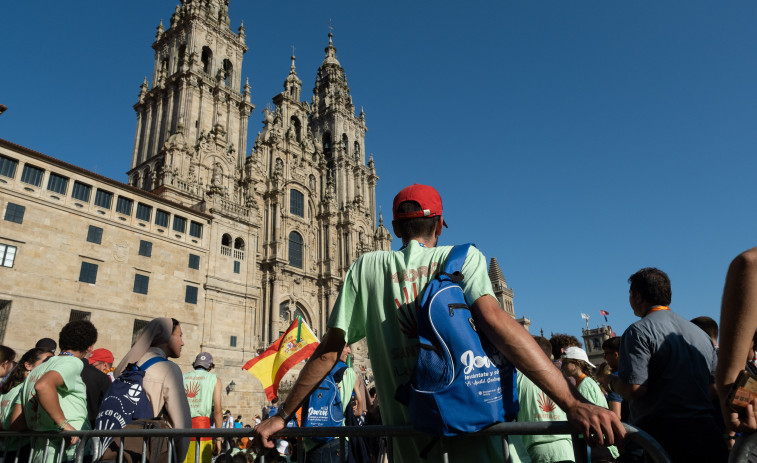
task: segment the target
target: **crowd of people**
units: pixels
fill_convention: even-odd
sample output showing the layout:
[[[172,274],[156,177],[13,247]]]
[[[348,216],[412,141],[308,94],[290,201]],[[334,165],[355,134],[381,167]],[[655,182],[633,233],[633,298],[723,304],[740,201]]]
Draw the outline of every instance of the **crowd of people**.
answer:
[[[195,370],[185,373],[171,360],[180,357],[183,345],[181,324],[173,318],[152,319],[116,367],[112,353],[95,347],[99,333],[90,321],[72,321],[62,328],[58,341],[42,339],[17,360],[14,350],[0,345],[0,427],[4,430],[62,431],[91,429],[110,384],[127,370],[142,369],[142,385],[153,414],[177,429],[250,428],[249,435],[225,444],[223,438],[174,439],[177,455],[189,462],[198,459],[207,463],[225,452],[237,463],[249,463],[263,451],[283,462],[296,458],[297,445],[275,434],[286,426],[307,426],[315,420],[314,405],[331,383],[336,390],[337,425],[411,424],[408,408],[395,399],[395,392],[409,380],[419,350],[413,324],[417,297],[450,253],[451,246],[437,246],[445,224],[440,195],[432,187],[415,184],[400,191],[393,204],[393,229],[404,245],[397,251],[378,251],[361,255],[347,272],[324,336],[282,404],[275,398],[248,425],[221,406],[221,380],[215,375],[213,357],[209,352],[199,352],[192,365]],[[675,462],[726,462],[729,449],[740,435],[757,431],[756,399],[743,408],[733,408],[727,399],[740,371],[757,372],[757,248],[739,255],[730,266],[724,290],[720,338],[716,321],[702,316],[689,322],[670,309],[672,290],[667,273],[655,268],[643,268],[629,277],[629,305],[638,319],[619,337],[607,339],[602,346],[605,362],[595,367],[575,337],[559,333],[550,339],[530,335],[501,308],[493,294],[483,255],[472,246],[465,259],[459,284],[472,313],[471,325],[517,368],[518,421],[570,421],[591,448],[591,462],[645,462],[644,450],[625,439],[623,420],[650,434]],[[439,461],[442,446],[411,436],[394,437],[390,452],[386,440],[351,436],[344,455],[337,439],[305,438],[306,463],[346,460],[357,463]],[[569,435],[514,436],[510,460],[549,463],[574,461],[573,444]],[[503,449],[497,437],[463,434],[447,449],[449,461],[502,461]],[[349,365],[350,345],[366,337],[377,384],[371,389]],[[53,440],[47,451],[48,461],[71,460],[77,437],[70,437],[64,450]],[[34,462],[42,462],[40,442],[33,449],[21,439],[5,443],[5,450],[23,455],[34,450]]]

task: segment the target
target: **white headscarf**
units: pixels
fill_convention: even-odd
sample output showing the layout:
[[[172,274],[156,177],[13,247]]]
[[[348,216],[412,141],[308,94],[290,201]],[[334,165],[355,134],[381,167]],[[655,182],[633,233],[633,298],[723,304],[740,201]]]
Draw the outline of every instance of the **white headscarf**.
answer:
[[[147,324],[126,355],[121,361],[114,372],[114,376],[118,377],[129,363],[137,363],[148,350],[152,346],[168,342],[173,330],[173,320],[167,317],[155,318]]]

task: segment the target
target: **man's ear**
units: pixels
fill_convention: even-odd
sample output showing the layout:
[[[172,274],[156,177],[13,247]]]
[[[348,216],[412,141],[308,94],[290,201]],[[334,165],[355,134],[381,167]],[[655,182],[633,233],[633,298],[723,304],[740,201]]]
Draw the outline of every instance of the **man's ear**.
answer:
[[[441,235],[443,228],[443,218],[441,215],[438,217],[438,221],[436,225],[435,234],[437,237]]]
[[[397,224],[395,220],[393,220],[392,223],[393,232],[396,237],[400,239],[402,239],[402,237],[398,230]]]

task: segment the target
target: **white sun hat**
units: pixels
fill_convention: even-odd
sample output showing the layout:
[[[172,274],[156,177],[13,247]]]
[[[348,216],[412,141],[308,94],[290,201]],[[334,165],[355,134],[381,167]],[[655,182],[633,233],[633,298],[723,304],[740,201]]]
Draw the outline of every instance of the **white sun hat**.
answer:
[[[596,368],[596,366],[590,362],[586,353],[584,350],[578,347],[567,347],[562,355],[562,359],[567,359],[582,360],[584,361],[593,368]]]

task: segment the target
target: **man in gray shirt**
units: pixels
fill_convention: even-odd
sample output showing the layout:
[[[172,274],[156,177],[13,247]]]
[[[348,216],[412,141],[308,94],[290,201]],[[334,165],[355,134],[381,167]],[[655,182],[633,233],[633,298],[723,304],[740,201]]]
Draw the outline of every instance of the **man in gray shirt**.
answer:
[[[629,301],[634,313],[641,318],[625,331],[621,344],[618,375],[605,378],[604,383],[609,390],[617,392],[630,401],[630,422],[653,436],[667,451],[673,462],[726,462],[727,449],[721,432],[716,424],[711,393],[717,359],[715,349],[706,334],[696,326],[670,310],[671,293],[669,277],[657,268],[643,268],[630,277]],[[634,451],[628,450],[620,461],[633,461]]]

